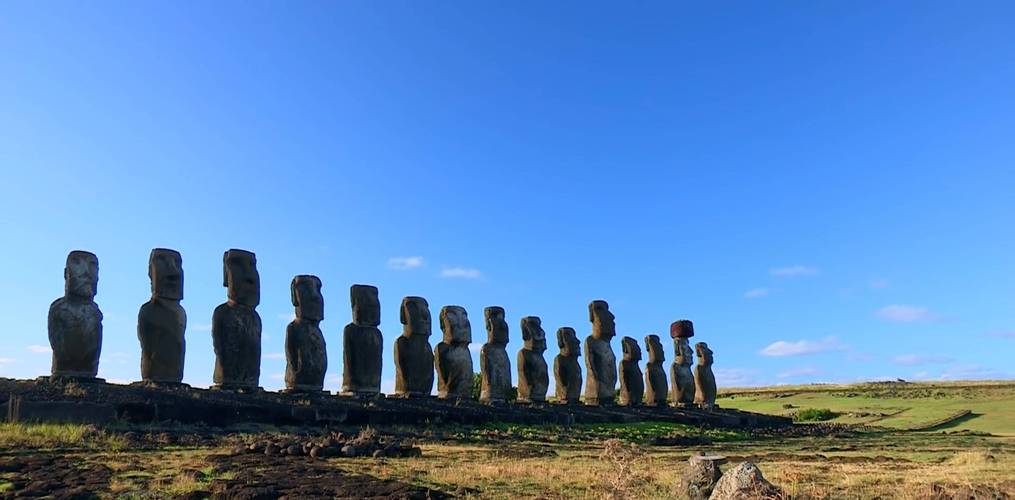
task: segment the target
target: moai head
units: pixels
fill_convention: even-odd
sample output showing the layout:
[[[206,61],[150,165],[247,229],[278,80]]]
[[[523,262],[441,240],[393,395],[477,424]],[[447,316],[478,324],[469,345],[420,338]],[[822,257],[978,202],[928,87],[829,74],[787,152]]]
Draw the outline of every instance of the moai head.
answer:
[[[693,337],[694,333],[693,323],[688,320],[679,320],[672,323],[670,329],[670,336],[674,339]]]
[[[499,306],[491,306],[484,308],[484,314],[486,329],[488,333],[488,340],[489,344],[506,345],[509,341],[509,328],[505,318],[505,312],[503,308]]]
[[[97,294],[98,270],[98,261],[95,255],[86,251],[77,250],[69,252],[64,271],[65,283],[65,295],[91,300]]]
[[[703,342],[698,342],[700,343],[695,344],[695,350],[699,358],[699,364],[705,366],[709,366],[713,364],[713,352],[709,348],[707,344]]]
[[[640,361],[642,358],[641,348],[635,339],[630,337],[624,336],[621,341],[623,356],[624,361]]]
[[[228,290],[228,297],[231,301],[251,307],[259,305],[260,293],[259,274],[256,268],[256,258],[254,253],[245,250],[231,249],[224,253],[224,285]]]
[[[653,334],[646,336],[644,340],[648,354],[648,362],[653,363],[661,363],[665,361],[664,349],[661,343],[658,335]]]
[[[685,338],[677,338],[674,345],[675,353],[675,362],[677,365],[690,366],[693,362],[693,352],[687,339]]]
[[[521,319],[521,327],[524,344],[524,349],[541,353],[546,350],[546,343],[545,332],[541,326],[541,318],[534,316],[526,316]]]
[[[149,275],[151,282],[152,296],[169,300],[183,300],[183,281],[182,258],[180,253],[174,250],[162,248],[156,248],[151,251],[149,261]]]
[[[607,302],[602,300],[594,300],[589,305],[589,314],[590,320],[593,324],[592,335],[595,338],[604,340],[608,342],[616,335],[615,328],[614,316],[609,310],[609,306]]]
[[[296,275],[291,282],[291,295],[292,303],[295,307],[296,317],[301,320],[314,321],[322,321],[324,318],[324,304],[323,295],[321,294],[322,282],[317,276],[309,275]]]
[[[450,305],[442,308],[440,312],[441,329],[443,333],[443,342],[450,344],[468,344],[472,342],[471,327],[466,311],[462,306]]]
[[[350,289],[350,293],[352,309],[352,323],[359,326],[370,326],[377,327],[380,323],[380,304],[378,296],[378,290],[376,286],[353,284]]]
[[[573,328],[569,327],[562,327],[557,330],[557,340],[561,355],[567,357],[578,357],[580,354],[580,343]]]
[[[424,297],[408,296],[403,298],[400,313],[400,322],[404,325],[402,334],[406,337],[410,337],[414,335],[428,337],[431,335],[431,316],[428,303]]]

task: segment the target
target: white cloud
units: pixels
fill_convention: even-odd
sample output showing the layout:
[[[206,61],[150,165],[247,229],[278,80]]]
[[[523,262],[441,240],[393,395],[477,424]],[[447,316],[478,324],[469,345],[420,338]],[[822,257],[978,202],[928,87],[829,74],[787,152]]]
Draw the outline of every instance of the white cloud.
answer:
[[[213,326],[209,323],[206,324],[196,324],[191,327],[190,330],[198,332],[210,332]]]
[[[289,313],[281,313],[276,315],[277,318],[282,321],[288,323],[293,321],[296,319],[295,312],[291,312]]]
[[[5,358],[0,358],[0,365],[4,365],[12,363],[17,362],[17,360],[13,358],[9,358],[3,357]]]
[[[896,322],[915,322],[932,321],[940,319],[940,316],[925,307],[905,305],[890,305],[881,308],[875,312],[875,316],[884,320]]]
[[[748,291],[744,293],[744,297],[749,299],[766,297],[770,294],[770,290],[767,288],[755,288]]]
[[[387,264],[390,269],[402,271],[422,267],[424,264],[424,258],[421,256],[412,256],[408,257],[392,257],[388,259]]]
[[[753,369],[733,368],[713,368],[713,373],[716,379],[717,385],[724,387],[735,387],[763,385],[758,379],[758,371]]]
[[[483,275],[479,270],[474,268],[454,267],[442,269],[440,276],[444,278],[478,279]]]
[[[26,349],[32,353],[43,354],[47,354],[51,353],[51,349],[49,346],[41,345],[29,345]]]
[[[777,357],[809,355],[830,351],[837,351],[846,350],[847,346],[843,345],[836,337],[828,337],[818,341],[807,340],[791,341],[777,341],[767,346],[759,352],[762,356]]]
[[[268,353],[263,355],[263,359],[277,360],[281,359],[285,359],[285,357],[284,353]]]
[[[809,276],[818,274],[819,270],[818,268],[814,267],[799,265],[791,266],[770,269],[770,274],[774,276],[792,277],[801,276]]]
[[[478,343],[471,343],[469,346],[469,350],[474,353],[478,354],[480,353],[482,348],[482,344]]]
[[[988,336],[998,338],[1011,339],[1015,339],[1015,331],[1004,331],[1000,332],[991,332],[986,335]]]
[[[284,378],[284,373],[278,372],[270,374],[270,379],[273,380],[283,380]]]
[[[896,356],[892,360],[894,364],[906,366],[911,366],[931,364],[940,364],[952,362],[954,359],[946,356],[932,355],[927,355],[908,354]]]
[[[802,376],[817,375],[820,371],[813,367],[800,367],[802,368],[789,369],[781,372],[776,376],[781,379],[786,378],[790,378]]]

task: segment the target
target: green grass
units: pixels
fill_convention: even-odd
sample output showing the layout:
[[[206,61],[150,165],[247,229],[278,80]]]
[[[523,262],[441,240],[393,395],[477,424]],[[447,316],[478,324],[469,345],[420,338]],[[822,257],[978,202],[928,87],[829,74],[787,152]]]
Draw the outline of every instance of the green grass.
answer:
[[[799,422],[808,422],[827,421],[836,418],[838,414],[826,408],[816,409],[818,408],[809,408],[801,410],[794,415],[794,421]]]
[[[913,383],[791,386],[753,389],[730,389],[722,391],[718,402],[719,406],[763,413],[791,416],[807,408],[824,408],[839,415],[829,422],[852,424],[865,424],[893,429],[913,429],[950,418],[965,410],[973,412],[970,416],[934,428],[938,430],[983,432],[1005,436],[1015,436],[1015,382],[963,383]]]
[[[126,440],[119,435],[100,430],[90,425],[66,424],[48,424],[0,423],[0,448],[8,449],[31,448],[77,448],[100,449],[114,451],[123,450],[126,446]]]
[[[539,442],[575,442],[598,441],[615,438],[634,443],[648,443],[657,438],[682,436],[687,437],[701,437],[716,442],[725,442],[746,439],[749,435],[742,431],[722,429],[704,429],[692,425],[662,422],[639,422],[622,424],[576,424],[568,426],[552,425],[530,425],[494,423],[463,431],[459,434],[466,439],[479,439],[494,434],[507,435],[511,438]]]

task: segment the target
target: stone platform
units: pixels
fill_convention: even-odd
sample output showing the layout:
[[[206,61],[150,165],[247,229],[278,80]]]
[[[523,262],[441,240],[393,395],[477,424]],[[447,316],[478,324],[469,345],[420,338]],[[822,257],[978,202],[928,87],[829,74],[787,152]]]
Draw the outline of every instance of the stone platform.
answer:
[[[103,383],[68,383],[59,381],[0,379],[0,404],[9,421],[61,421],[103,424],[110,423],[140,424],[166,422],[174,422],[222,427],[245,423],[304,426],[345,425],[424,425],[450,423],[473,425],[496,422],[526,424],[623,423],[656,421],[725,428],[789,427],[793,423],[787,418],[725,409],[705,410],[667,407],[602,407],[548,404],[507,404],[492,406],[470,400],[446,401],[432,397],[413,399],[392,398],[361,399],[323,394],[311,396],[270,392],[244,394],[186,387],[152,387]]]

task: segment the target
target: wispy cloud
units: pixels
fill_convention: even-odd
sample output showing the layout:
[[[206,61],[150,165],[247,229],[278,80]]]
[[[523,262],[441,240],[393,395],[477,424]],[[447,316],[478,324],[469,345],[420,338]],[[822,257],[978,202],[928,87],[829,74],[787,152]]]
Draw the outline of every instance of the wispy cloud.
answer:
[[[770,290],[767,288],[755,288],[748,291],[744,293],[744,297],[750,299],[766,297],[770,294]]]
[[[821,372],[813,367],[800,367],[802,368],[789,369],[781,372],[776,376],[781,379],[798,377],[803,376],[807,376],[816,375]]]
[[[482,275],[480,270],[474,268],[456,267],[443,268],[439,276],[446,278],[479,279]]]
[[[734,368],[713,368],[713,373],[719,386],[723,387],[750,386],[763,385],[763,382],[758,379],[759,371],[754,369]]]
[[[928,355],[906,354],[904,355],[895,356],[891,361],[895,364],[905,366],[912,366],[932,364],[941,364],[953,362],[955,360],[951,357],[936,355]]]
[[[1002,331],[1000,332],[990,332],[985,335],[991,337],[1015,340],[1015,331]]]
[[[0,365],[4,365],[13,363],[17,362],[17,359],[4,357],[0,359]]]
[[[870,288],[875,289],[884,289],[890,287],[891,283],[887,280],[882,278],[872,278],[868,284]]]
[[[818,274],[819,269],[815,267],[800,265],[796,265],[794,266],[789,266],[770,269],[770,274],[774,276],[786,277],[809,276]]]
[[[296,316],[295,317],[295,312],[292,312],[288,313],[280,313],[276,315],[277,318],[282,321],[287,323],[295,320]]]
[[[840,351],[845,350],[848,348],[835,337],[827,337],[817,341],[810,340],[788,341],[777,341],[769,345],[760,351],[759,354],[770,357],[778,357],[810,355],[831,351]]]
[[[49,346],[41,345],[30,345],[25,348],[30,352],[40,354],[47,354],[51,353],[51,349]]]
[[[926,307],[906,305],[889,305],[879,309],[875,312],[875,316],[886,321],[901,322],[918,322],[935,321],[941,319],[939,315],[931,311]]]
[[[387,264],[390,269],[402,271],[422,267],[424,264],[424,258],[421,256],[411,256],[407,257],[392,257],[388,259]]]
[[[263,355],[262,358],[265,359],[276,360],[285,359],[285,354],[283,353],[279,353],[275,352],[277,353],[268,353]]]
[[[201,324],[196,324],[189,328],[190,330],[198,332],[210,332],[212,328],[211,323],[205,323]]]

